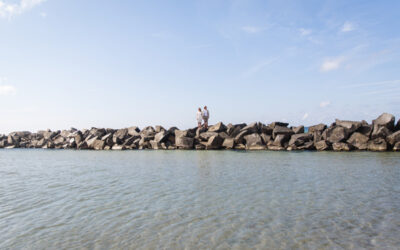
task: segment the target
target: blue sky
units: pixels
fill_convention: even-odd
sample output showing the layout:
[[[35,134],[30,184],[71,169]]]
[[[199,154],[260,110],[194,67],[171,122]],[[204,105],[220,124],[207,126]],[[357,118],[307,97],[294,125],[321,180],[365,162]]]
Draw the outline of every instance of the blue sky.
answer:
[[[298,124],[310,125],[321,122],[329,124],[336,118],[371,121],[383,112],[393,113],[399,119],[400,89],[400,1],[225,1],[221,0],[187,1],[17,0],[0,0],[0,134],[16,130],[27,130],[103,127],[119,128],[134,125],[162,125],[166,127],[176,125],[181,128],[196,126],[195,116],[197,107],[207,105],[210,109],[212,123],[219,121],[236,123],[258,121],[266,123],[278,120]]]

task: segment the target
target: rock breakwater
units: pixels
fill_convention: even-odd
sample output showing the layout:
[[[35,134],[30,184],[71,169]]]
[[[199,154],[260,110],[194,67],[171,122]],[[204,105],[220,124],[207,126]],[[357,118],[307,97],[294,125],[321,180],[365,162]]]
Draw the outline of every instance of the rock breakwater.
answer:
[[[148,126],[141,130],[137,127],[118,129],[95,128],[80,130],[74,129],[58,131],[40,131],[33,133],[27,131],[13,132],[7,135],[0,135],[0,148],[33,148],[56,149],[117,150],[142,149],[162,149],[166,150],[183,149],[207,150],[224,149],[249,150],[313,150],[324,151],[328,150],[339,151],[364,150],[375,151],[400,151],[400,120],[395,123],[395,116],[384,112],[370,124],[365,121],[346,121],[337,119],[329,126],[322,124],[311,126],[306,130],[304,126],[288,127],[288,123],[276,122],[266,125],[259,122],[248,124],[230,124],[226,125],[220,122],[208,128],[180,130],[175,127],[166,129],[161,126]]]

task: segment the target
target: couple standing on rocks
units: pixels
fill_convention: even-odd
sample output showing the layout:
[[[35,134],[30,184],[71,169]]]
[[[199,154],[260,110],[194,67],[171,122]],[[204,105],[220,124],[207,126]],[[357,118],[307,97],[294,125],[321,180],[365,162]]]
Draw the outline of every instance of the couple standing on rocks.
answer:
[[[207,130],[208,126],[209,112],[209,110],[207,108],[207,106],[204,106],[204,108],[203,112],[199,106],[196,118],[198,123],[198,128],[201,128],[202,126],[202,121],[204,121],[204,126]]]

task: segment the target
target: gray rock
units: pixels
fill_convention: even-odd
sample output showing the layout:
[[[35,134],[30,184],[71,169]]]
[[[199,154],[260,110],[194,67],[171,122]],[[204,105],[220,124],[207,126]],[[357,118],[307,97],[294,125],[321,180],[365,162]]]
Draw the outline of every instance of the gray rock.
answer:
[[[103,141],[104,141],[106,146],[110,146],[111,148],[114,144],[113,139],[113,133],[109,133],[105,135],[100,139]]]
[[[329,142],[332,143],[342,142],[346,140],[348,136],[347,131],[344,127],[338,126],[333,126],[335,127],[331,127],[325,130],[323,136],[321,136]]]
[[[155,133],[160,133],[162,131],[166,131],[165,128],[164,129],[161,125],[157,125],[155,128]]]
[[[334,151],[349,151],[351,150],[351,146],[349,144],[342,142],[336,142],[332,144],[332,147]]]
[[[348,121],[336,119],[336,125],[339,126],[343,127],[347,129],[347,133],[350,134],[354,132],[360,128],[362,124],[360,123],[362,122],[354,121]]]
[[[394,131],[399,131],[400,129],[400,119],[399,119],[394,129]]]
[[[373,140],[379,138],[385,138],[391,134],[390,130],[386,127],[375,127],[371,135],[371,139]]]
[[[249,133],[250,135],[250,131],[248,130],[244,130],[242,131],[238,134],[235,137],[235,143],[238,144],[243,144],[244,136],[248,135]]]
[[[307,141],[309,142],[305,142],[303,145],[299,146],[296,146],[298,150],[311,150],[315,149],[314,144],[314,142],[312,141]]]
[[[382,138],[377,138],[368,142],[368,150],[373,151],[386,151],[387,149],[387,145],[386,141]]]
[[[158,143],[165,142],[168,137],[168,132],[167,134],[166,130],[162,130],[156,134],[154,138],[154,140]]]
[[[196,146],[195,144],[195,149],[198,150],[205,150],[206,148],[207,147],[203,144],[197,144]]]
[[[93,143],[93,145],[92,143],[93,149],[98,150],[103,150],[105,146],[105,142],[101,140],[96,139]]]
[[[294,145],[298,146],[302,145],[306,142],[312,141],[313,139],[313,135],[310,133],[302,133],[300,134],[296,134],[292,135],[289,141],[289,145],[291,146]]]
[[[113,135],[113,143],[116,144],[122,144],[127,137],[128,137],[128,129],[124,128],[126,129],[120,129],[116,131]]]
[[[150,142],[151,148],[155,150],[162,149],[161,144],[161,143],[155,140],[151,140]]]
[[[276,138],[277,135],[286,135],[290,136],[290,135],[294,134],[293,130],[292,130],[289,128],[282,126],[275,126],[275,128],[273,130],[273,138]]]
[[[400,142],[400,131],[398,131],[386,137],[386,141],[391,145],[393,146],[394,145],[399,142]]]
[[[252,133],[254,134],[246,135],[244,138],[246,142],[246,149],[249,150],[261,150],[266,149],[266,145],[264,144],[263,143],[262,139],[260,135],[256,133]]]
[[[222,143],[223,148],[228,149],[233,149],[235,145],[234,138],[225,138],[223,144]]]
[[[179,136],[175,138],[175,143],[177,148],[182,149],[193,149],[194,141],[194,139],[190,137]]]
[[[199,137],[200,139],[204,141],[208,141],[210,137],[215,136],[219,135],[218,134],[217,132],[203,132],[205,133],[201,133]]]
[[[53,138],[53,143],[56,145],[60,145],[64,143],[65,142],[65,138],[63,136],[59,135]]]
[[[244,144],[240,143],[241,144],[236,144],[234,148],[234,149],[239,150],[245,150],[246,148]]]
[[[372,125],[365,124],[361,124],[363,125],[356,131],[368,137],[370,137],[373,129]]]
[[[273,142],[269,144],[272,146],[286,147],[286,143],[289,141],[290,137],[290,135],[286,134],[277,134]],[[268,147],[269,149],[271,148],[269,147]]]
[[[254,133],[258,133],[259,131],[259,124],[256,122],[254,122],[242,128],[241,131],[247,131],[250,133],[248,134]]]
[[[133,136],[139,136],[140,134],[140,130],[137,126],[134,126],[130,127],[126,130],[128,130],[128,135]]]
[[[77,149],[89,149],[89,148],[86,141],[83,141],[77,144]]]
[[[322,124],[314,125],[309,127],[308,130],[309,133],[318,132],[322,133],[327,127],[326,125],[321,123]]]
[[[395,145],[393,147],[393,151],[400,151],[400,142],[399,142],[395,143]]]
[[[215,136],[211,136],[208,141],[206,147],[206,149],[219,149],[221,148],[224,141],[224,139],[218,135],[213,135]]]
[[[302,124],[301,126],[293,127],[292,128],[292,129],[295,134],[300,134],[304,133],[304,127]]]
[[[208,132],[219,132],[226,131],[226,126],[221,122],[220,122],[216,124],[212,126],[211,125],[208,129]]]
[[[378,118],[373,121],[373,126],[375,131],[376,130],[380,127],[385,127],[391,131],[393,131],[394,127],[395,118],[392,114],[384,113],[378,117]]]
[[[175,136],[176,138],[181,137],[187,137],[188,135],[188,131],[186,130],[174,130]]]
[[[93,137],[92,137],[89,139],[87,139],[85,140],[87,144],[88,148],[93,149],[94,147],[94,145],[95,141],[99,138],[95,136]]]
[[[329,150],[330,146],[329,145],[325,140],[322,140],[314,143],[315,148],[319,151],[322,151]]]
[[[111,149],[114,150],[126,150],[126,147],[122,145],[114,144],[116,145],[113,145]]]
[[[268,126],[273,129],[277,126],[284,127],[286,127],[290,124],[283,122],[273,122],[268,125]]]
[[[260,135],[263,142],[263,144],[267,145],[271,140],[272,136],[264,133],[261,133]]]
[[[366,136],[358,132],[356,132],[351,135],[351,136],[347,141],[347,143],[351,144],[353,147],[359,150],[365,150],[369,147],[368,146],[369,137]]]

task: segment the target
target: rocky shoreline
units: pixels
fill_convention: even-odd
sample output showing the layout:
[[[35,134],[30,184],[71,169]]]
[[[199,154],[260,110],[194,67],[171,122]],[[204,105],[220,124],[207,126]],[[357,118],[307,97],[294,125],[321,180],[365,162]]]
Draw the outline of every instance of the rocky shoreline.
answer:
[[[27,131],[10,133],[9,135],[0,135],[0,148],[25,148],[103,150],[122,150],[137,149],[172,150],[179,149],[210,150],[223,149],[246,150],[311,150],[326,151],[330,150],[337,151],[365,150],[374,151],[400,151],[400,119],[395,125],[395,117],[389,113],[384,113],[369,124],[365,121],[346,121],[337,119],[329,126],[322,124],[310,126],[306,132],[304,126],[288,127],[288,123],[276,122],[266,125],[259,122],[248,124],[230,124],[226,125],[220,122],[206,129],[195,128],[186,130],[180,130],[175,127],[166,129],[161,126],[150,126],[141,130],[137,127],[118,129],[95,128],[80,130],[74,129],[59,131],[40,131],[33,133]]]

